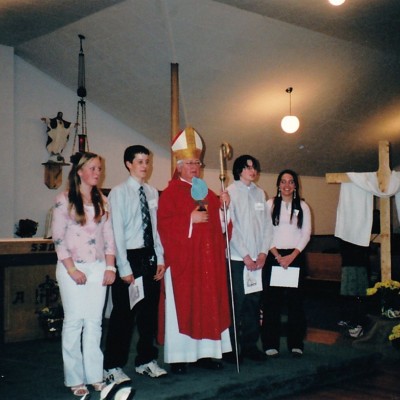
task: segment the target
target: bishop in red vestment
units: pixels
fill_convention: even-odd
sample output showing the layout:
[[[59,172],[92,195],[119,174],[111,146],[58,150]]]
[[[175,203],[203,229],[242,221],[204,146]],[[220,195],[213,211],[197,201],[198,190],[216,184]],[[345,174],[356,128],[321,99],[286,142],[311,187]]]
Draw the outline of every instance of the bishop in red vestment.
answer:
[[[201,359],[221,358],[223,352],[229,352],[231,348],[228,330],[231,322],[228,289],[228,282],[225,255],[225,244],[221,224],[221,200],[209,189],[202,203],[207,211],[199,211],[200,204],[192,198],[192,179],[200,175],[202,145],[201,138],[193,128],[189,127],[182,131],[174,141],[172,148],[177,159],[177,173],[160,197],[158,212],[158,229],[164,249],[165,264],[167,268],[165,279],[166,292],[165,305],[165,363],[179,363],[179,372],[183,363],[194,362]],[[222,193],[221,198],[226,201],[230,199],[226,193]],[[217,364],[209,363],[204,364],[217,369]]]

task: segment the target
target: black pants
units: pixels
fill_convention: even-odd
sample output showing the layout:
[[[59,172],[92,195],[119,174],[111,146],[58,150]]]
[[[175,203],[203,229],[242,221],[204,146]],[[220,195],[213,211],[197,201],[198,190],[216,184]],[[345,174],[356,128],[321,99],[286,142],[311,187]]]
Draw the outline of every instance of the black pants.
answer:
[[[269,284],[271,275],[272,266],[277,264],[272,253],[269,253],[266,261],[266,265],[263,270],[263,315],[262,334],[261,336],[264,350],[273,349],[279,350],[280,344],[280,337],[282,333],[281,315],[283,306],[287,306],[288,319],[287,324],[287,345],[288,349],[298,348],[303,350],[306,331],[306,319],[303,307],[303,283],[305,266],[304,257],[302,253],[295,259],[292,265],[300,268],[300,276],[298,288],[271,287]],[[278,252],[283,256],[291,253],[293,250],[281,250]]]
[[[248,353],[257,350],[257,344],[260,334],[260,321],[261,292],[245,294],[244,290],[243,271],[245,265],[244,262],[240,261],[231,260],[232,283],[234,296],[235,319],[236,325],[236,332],[239,348],[239,352]],[[231,343],[234,344],[234,331],[233,324],[230,328]]]
[[[123,367],[127,364],[135,321],[137,326],[139,337],[136,348],[137,354],[134,365],[138,366],[149,362],[158,357],[158,348],[154,345],[157,329],[157,319],[160,288],[160,283],[153,279],[157,268],[157,261],[153,249],[137,249],[135,250],[128,250],[128,257],[135,279],[141,276],[143,277],[144,293],[145,297],[130,310],[128,289],[129,285],[122,280],[118,274],[112,288],[112,292],[113,308],[111,313],[106,341],[104,356],[104,368],[107,369],[119,367]]]

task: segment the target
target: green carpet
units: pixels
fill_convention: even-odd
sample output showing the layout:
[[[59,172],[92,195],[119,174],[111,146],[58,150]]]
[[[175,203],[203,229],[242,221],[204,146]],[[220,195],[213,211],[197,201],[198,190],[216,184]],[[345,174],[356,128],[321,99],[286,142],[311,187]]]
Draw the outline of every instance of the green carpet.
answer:
[[[123,370],[134,379],[132,386],[136,389],[135,400],[165,400],[250,399],[254,400],[271,399],[308,389],[321,386],[373,372],[379,357],[375,352],[357,349],[343,344],[328,345],[307,342],[303,358],[295,359],[282,350],[280,358],[270,359],[262,363],[245,360],[237,374],[236,365],[224,364],[224,370],[215,372],[204,370],[194,367],[189,368],[187,375],[179,376],[170,374],[165,378],[155,379],[135,374],[133,364],[134,354],[131,355],[129,365]],[[60,344],[60,340],[42,340],[33,342],[23,342],[3,345],[0,360],[0,398],[14,400],[60,400],[76,398],[63,385],[63,374]],[[100,394],[93,392],[91,400],[98,400]],[[287,348],[282,344],[281,349]]]

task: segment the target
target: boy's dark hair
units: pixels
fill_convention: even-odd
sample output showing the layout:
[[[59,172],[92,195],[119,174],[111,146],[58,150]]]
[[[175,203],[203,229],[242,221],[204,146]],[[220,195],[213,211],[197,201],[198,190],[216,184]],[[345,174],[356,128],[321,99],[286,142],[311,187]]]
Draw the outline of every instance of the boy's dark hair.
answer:
[[[150,150],[145,147],[141,145],[133,145],[126,148],[124,154],[124,166],[128,169],[126,165],[126,162],[132,162],[137,154],[141,154],[150,155]]]
[[[252,161],[253,167],[259,174],[260,172],[260,164],[258,160],[252,156],[248,155],[240,155],[234,162],[232,171],[234,176],[234,180],[240,180],[240,175],[245,167],[249,164],[246,163],[250,160]]]

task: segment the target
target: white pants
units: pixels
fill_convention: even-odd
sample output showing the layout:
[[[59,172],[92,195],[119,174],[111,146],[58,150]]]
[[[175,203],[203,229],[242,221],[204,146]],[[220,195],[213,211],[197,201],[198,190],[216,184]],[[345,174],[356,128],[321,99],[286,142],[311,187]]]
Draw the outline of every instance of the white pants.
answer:
[[[85,285],[77,285],[73,279],[69,276],[62,262],[57,262],[56,276],[60,289],[64,312],[64,317],[62,333],[62,350],[64,369],[65,385],[69,387],[84,383],[91,384],[103,381],[103,354],[100,347],[102,328],[102,314],[106,293],[106,286],[102,285],[106,265],[104,261],[99,261],[92,263],[77,264],[77,268],[86,274],[87,280]]]
[[[167,363],[190,362],[194,362],[199,359],[208,357],[220,359],[223,353],[232,351],[229,333],[229,329],[224,330],[221,334],[221,340],[202,339],[197,340],[179,332],[175,303],[171,278],[170,268],[167,268],[164,278],[165,279],[166,299],[166,316],[165,333],[164,356],[164,361]]]

